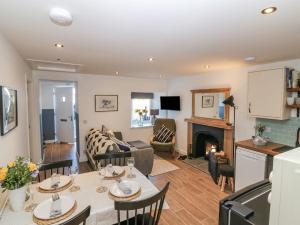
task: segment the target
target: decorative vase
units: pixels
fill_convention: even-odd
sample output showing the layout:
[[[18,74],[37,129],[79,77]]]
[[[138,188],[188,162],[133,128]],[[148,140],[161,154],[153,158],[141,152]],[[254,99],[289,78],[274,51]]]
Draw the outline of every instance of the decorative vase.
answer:
[[[253,136],[252,139],[253,143],[258,146],[265,146],[267,143],[268,142],[264,137],[257,135],[258,136]]]
[[[14,190],[9,190],[9,201],[11,209],[16,212],[23,210],[24,208],[26,196],[27,185],[26,185],[22,187]]]

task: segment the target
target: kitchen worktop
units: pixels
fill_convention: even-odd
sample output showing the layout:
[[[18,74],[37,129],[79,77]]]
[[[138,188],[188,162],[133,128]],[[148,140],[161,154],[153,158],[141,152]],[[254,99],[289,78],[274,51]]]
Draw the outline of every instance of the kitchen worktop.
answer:
[[[268,142],[267,145],[263,146],[258,146],[254,144],[253,145],[252,139],[247,139],[249,140],[240,141],[235,143],[236,145],[237,146],[255,151],[263,153],[269,155],[274,156],[283,152],[282,149],[290,147],[285,145],[271,142]]]

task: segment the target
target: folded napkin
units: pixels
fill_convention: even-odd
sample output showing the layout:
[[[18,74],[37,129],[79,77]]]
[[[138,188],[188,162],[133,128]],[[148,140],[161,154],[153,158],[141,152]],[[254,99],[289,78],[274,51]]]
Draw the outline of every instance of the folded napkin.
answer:
[[[117,181],[117,185],[120,190],[126,195],[128,195],[132,193],[132,191],[130,187],[123,182],[121,181]]]
[[[57,174],[53,174],[51,177],[51,188],[58,188],[58,187],[60,183],[60,176]]]
[[[61,204],[62,206],[61,202],[62,204],[61,200],[62,201],[61,199],[56,199],[58,200],[53,200],[51,206],[50,213],[50,217],[55,217],[61,214],[62,213]]]

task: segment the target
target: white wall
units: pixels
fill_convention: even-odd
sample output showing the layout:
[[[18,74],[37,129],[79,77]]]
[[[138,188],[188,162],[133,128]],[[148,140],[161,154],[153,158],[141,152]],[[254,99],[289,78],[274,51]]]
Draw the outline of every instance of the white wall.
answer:
[[[108,76],[97,75],[79,74],[53,72],[41,71],[33,71],[34,97],[33,96],[34,108],[34,112],[32,115],[33,118],[39,118],[39,89],[39,80],[46,80],[71,81],[76,81],[78,86],[78,101],[79,123],[81,151],[81,160],[85,160],[85,155],[83,152],[85,145],[84,137],[88,130],[93,127],[97,127],[101,128],[102,124],[113,130],[119,130],[123,132],[123,135],[126,140],[137,140],[139,139],[147,142],[152,133],[152,128],[130,128],[131,108],[131,92],[167,92],[167,81],[160,79],[141,79],[124,77]],[[100,95],[102,94],[113,95],[117,94],[119,97],[119,110],[116,112],[95,112],[94,97],[96,94]],[[40,141],[37,137],[32,146],[35,157],[38,161],[41,156],[40,149]],[[32,124],[32,132],[39,134],[39,124],[38,119],[35,119]]]
[[[4,166],[9,160],[14,160],[16,156],[22,156],[29,157],[29,148],[28,127],[27,88],[27,84],[26,77],[30,75],[31,71],[27,65],[23,60],[18,53],[0,33],[0,85],[8,86],[17,90],[18,104],[18,127],[4,136],[0,136],[0,166]]]
[[[267,69],[285,66],[300,70],[300,59],[292,60],[262,65],[260,65],[232,70],[222,71],[207,73],[195,76],[181,77],[173,79],[168,82],[168,95],[181,95],[181,104],[182,108],[181,112],[169,111],[168,117],[176,119],[177,125],[177,147],[179,152],[186,153],[187,141],[187,123],[183,121],[186,118],[190,118],[192,113],[192,95],[190,90],[195,89],[214,88],[231,87],[231,94],[235,97],[235,102],[238,107],[236,114],[236,139],[238,140],[249,139],[254,133],[254,129],[255,119],[248,117],[247,96],[247,75],[248,71],[263,69]],[[230,114],[232,122],[233,113],[232,109]]]

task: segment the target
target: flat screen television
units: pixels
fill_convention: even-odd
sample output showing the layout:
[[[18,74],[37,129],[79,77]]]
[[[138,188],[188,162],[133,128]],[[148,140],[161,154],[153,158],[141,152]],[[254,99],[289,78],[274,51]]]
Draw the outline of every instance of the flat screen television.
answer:
[[[171,110],[180,111],[180,97],[178,96],[161,96],[160,99],[161,106],[161,110]]]

